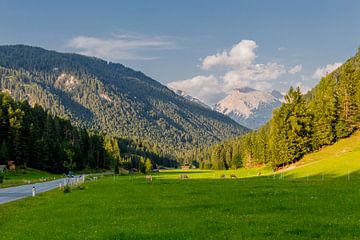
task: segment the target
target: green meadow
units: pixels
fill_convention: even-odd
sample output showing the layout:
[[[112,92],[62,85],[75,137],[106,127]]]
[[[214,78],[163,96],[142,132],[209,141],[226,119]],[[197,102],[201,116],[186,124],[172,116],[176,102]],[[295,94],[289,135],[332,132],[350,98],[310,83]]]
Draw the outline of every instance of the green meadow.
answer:
[[[144,176],[130,178],[126,176],[118,177],[107,177],[86,184],[86,190],[75,190],[65,194],[58,189],[35,197],[0,205],[0,239],[353,239],[360,238],[360,182],[340,179],[323,180],[287,179],[282,180],[265,177],[219,180],[221,179],[194,179],[182,180],[173,178],[174,173],[163,173],[151,183],[146,183]],[[169,180],[164,176],[170,176]]]
[[[144,175],[128,176],[105,176],[96,181],[86,182],[84,190],[74,189],[69,193],[55,190],[30,198],[0,205],[0,239],[176,239],[360,239],[360,178],[358,172],[360,165],[360,135],[356,134],[350,138],[342,140],[334,145],[324,148],[320,151],[306,156],[303,160],[281,172],[273,173],[268,168],[231,170],[227,171],[176,170],[166,171],[153,175],[153,183],[147,183]],[[179,174],[188,174],[189,179],[181,180]],[[236,174],[238,179],[230,179],[230,174]],[[222,174],[226,174],[226,179],[219,179]]]
[[[292,165],[284,171],[284,177],[301,178],[339,178],[348,179],[346,178],[355,179],[353,178],[359,179],[360,165],[360,132],[358,132],[348,138],[342,139],[333,145],[324,147],[319,151],[307,155],[300,161]]]

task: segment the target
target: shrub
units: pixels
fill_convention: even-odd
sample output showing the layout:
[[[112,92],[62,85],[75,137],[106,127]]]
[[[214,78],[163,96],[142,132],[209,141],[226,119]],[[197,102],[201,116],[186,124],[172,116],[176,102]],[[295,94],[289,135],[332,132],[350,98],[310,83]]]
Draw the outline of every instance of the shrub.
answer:
[[[5,168],[4,172],[0,172],[0,183],[3,183],[4,179],[6,179],[6,174],[7,176],[6,172],[7,173]]]
[[[71,191],[71,187],[69,185],[65,185],[67,186],[64,186],[63,191],[63,193],[70,193]]]

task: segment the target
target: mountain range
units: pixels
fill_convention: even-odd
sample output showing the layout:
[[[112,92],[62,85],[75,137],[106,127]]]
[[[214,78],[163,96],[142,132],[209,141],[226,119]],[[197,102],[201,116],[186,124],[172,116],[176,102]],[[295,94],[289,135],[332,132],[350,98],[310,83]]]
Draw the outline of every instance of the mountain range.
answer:
[[[263,125],[271,118],[273,110],[281,105],[283,97],[281,93],[275,90],[271,92],[266,92],[253,89],[254,88],[245,87],[232,90],[231,93],[217,103],[214,108],[215,110],[228,116],[238,122],[238,123],[251,129],[256,129]]]
[[[40,48],[21,45],[13,45],[9,46],[0,46],[0,86],[2,91],[8,91],[16,100],[27,100],[33,105],[37,104],[48,110],[51,114],[67,118],[77,125],[117,136],[135,139],[146,139],[154,144],[154,151],[165,151],[171,153],[209,144],[246,133],[247,129],[226,116],[176,94],[165,86],[141,72],[133,70],[121,64],[109,62],[94,57],[90,57],[69,53],[61,53]]]
[[[249,87],[240,88],[234,89],[225,97],[218,102],[212,107],[204,103],[198,99],[187,94],[181,90],[174,90],[174,92],[183,97],[191,101],[200,105],[216,111],[228,116],[241,125],[246,127],[250,129],[256,129],[263,125],[270,119],[272,115],[272,111],[276,108],[280,106],[283,101],[284,97],[281,93],[276,90],[269,92],[257,90]]]

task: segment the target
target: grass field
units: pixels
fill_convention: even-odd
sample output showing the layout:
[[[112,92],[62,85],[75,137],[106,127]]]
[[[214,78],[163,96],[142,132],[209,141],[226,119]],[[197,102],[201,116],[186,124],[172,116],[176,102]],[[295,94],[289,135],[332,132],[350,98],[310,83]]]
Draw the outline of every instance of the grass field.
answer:
[[[34,198],[30,198],[11,203],[0,205],[0,239],[314,239],[353,239],[360,238],[360,182],[339,179],[325,180],[282,180],[265,177],[219,180],[221,179],[196,179],[180,180],[174,178],[174,171],[159,174],[152,184],[146,184],[144,176],[132,178],[126,176],[118,177],[106,177],[96,182],[86,183],[86,190],[75,190],[70,193],[65,194],[57,190],[46,193]]]
[[[284,172],[285,177],[308,178],[306,177],[315,178],[342,178],[347,179],[347,177],[360,179],[360,132],[358,132],[349,138],[343,139],[331,146],[327,146],[317,152],[306,155],[302,160],[297,163],[290,166],[287,171]]]
[[[181,171],[177,170],[165,171],[155,175],[153,183],[147,184],[144,176],[109,176],[86,184],[86,190],[75,190],[66,194],[56,190],[30,198],[0,205],[0,239],[176,239],[360,239],[360,177],[358,173],[360,169],[360,134],[356,133],[352,138],[344,139],[332,146],[325,147],[318,152],[308,155],[302,160],[283,171],[274,174],[268,168],[252,169],[243,169],[224,171],[199,170]],[[180,181],[179,174],[188,173],[189,179]],[[236,174],[238,179],[230,179],[230,174]],[[220,174],[226,174],[226,180],[220,179]],[[256,177],[260,171],[262,176]]]
[[[18,169],[16,172],[8,171],[3,183],[0,183],[0,188],[2,188],[21,185],[31,183],[40,182],[44,180],[48,180],[56,178],[62,177],[61,175],[57,175],[38,170],[29,168],[25,169]]]

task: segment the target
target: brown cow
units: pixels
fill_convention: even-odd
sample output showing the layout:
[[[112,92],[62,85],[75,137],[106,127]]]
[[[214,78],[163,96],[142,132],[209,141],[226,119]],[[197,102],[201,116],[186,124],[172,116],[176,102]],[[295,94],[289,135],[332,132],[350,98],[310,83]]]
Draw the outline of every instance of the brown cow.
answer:
[[[190,177],[186,174],[181,174],[180,177],[180,179],[187,179]]]
[[[223,173],[220,177],[221,179],[225,179],[226,177],[225,173],[224,175]]]
[[[148,183],[152,182],[152,176],[151,175],[147,175],[146,178],[146,182]]]
[[[236,174],[235,174],[231,174],[231,178],[235,178],[236,180],[237,176]]]

